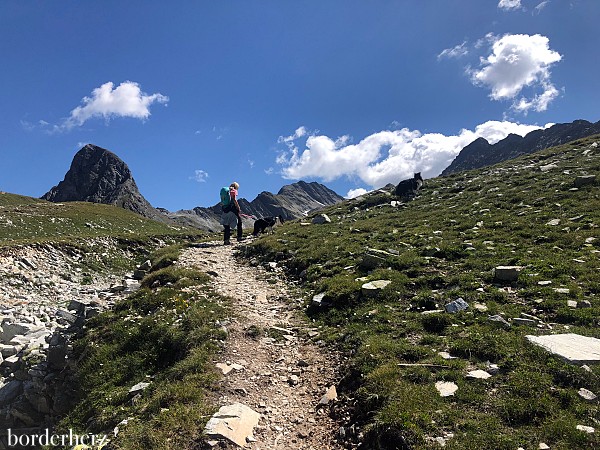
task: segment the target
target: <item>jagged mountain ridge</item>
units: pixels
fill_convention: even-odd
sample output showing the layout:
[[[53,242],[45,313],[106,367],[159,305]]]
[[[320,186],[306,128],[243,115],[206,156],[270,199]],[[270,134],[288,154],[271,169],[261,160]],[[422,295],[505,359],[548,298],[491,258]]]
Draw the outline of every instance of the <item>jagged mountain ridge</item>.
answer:
[[[40,198],[53,202],[81,201],[114,205],[134,212],[146,217],[163,222],[172,223],[167,217],[149,203],[140,192],[129,168],[117,155],[108,150],[92,144],[87,144],[75,154],[71,165],[63,180]]]
[[[584,120],[576,120],[570,123],[556,124],[546,129],[535,130],[522,137],[515,134],[510,134],[504,139],[492,145],[485,138],[479,138],[463,148],[453,161],[441,174],[443,176],[462,171],[480,168],[541,150],[559,145],[578,139],[600,133],[600,121],[594,123]]]
[[[294,219],[304,216],[308,211],[334,204],[345,199],[325,186],[316,182],[309,182],[300,181],[282,187],[277,194],[264,191],[250,202],[243,198],[239,199],[240,208],[244,214],[259,217],[276,216],[280,215],[286,220]],[[167,216],[178,223],[184,225],[192,226],[210,231],[217,231],[221,229],[220,223],[221,207],[218,203],[211,207],[197,207],[192,210],[183,210],[172,213],[166,212]],[[249,220],[245,226],[250,226],[251,220]]]
[[[221,231],[220,218],[222,212],[219,202],[211,207],[197,207],[192,210],[172,212],[162,208],[154,208],[141,194],[126,163],[111,151],[92,144],[87,144],[77,152],[63,180],[40,198],[53,202],[81,201],[114,205],[164,223],[184,225],[210,231]],[[238,201],[244,214],[258,217],[275,216],[280,215],[287,220],[301,217],[311,210],[336,203],[344,198],[317,182],[308,183],[300,181],[293,184],[282,187],[278,193],[263,192],[250,202],[243,198]],[[248,220],[245,226],[252,226],[252,221]]]

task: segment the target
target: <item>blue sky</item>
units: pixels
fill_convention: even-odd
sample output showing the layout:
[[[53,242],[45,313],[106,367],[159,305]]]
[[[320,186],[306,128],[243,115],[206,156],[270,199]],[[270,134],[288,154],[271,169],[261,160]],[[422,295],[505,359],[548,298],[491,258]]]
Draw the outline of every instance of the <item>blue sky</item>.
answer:
[[[355,195],[408,177],[420,170],[426,178],[438,175],[462,148],[480,135],[494,143],[511,132],[522,134],[548,124],[584,119],[595,122],[600,119],[599,1],[595,0],[295,0],[181,1],[1,0],[0,5],[0,190],[38,197],[62,180],[76,152],[88,142],[111,150],[128,164],[143,195],[155,206],[176,210],[216,204],[220,187],[238,180],[241,195],[251,200],[262,191],[277,192],[281,186],[300,180],[322,182],[342,195]]]

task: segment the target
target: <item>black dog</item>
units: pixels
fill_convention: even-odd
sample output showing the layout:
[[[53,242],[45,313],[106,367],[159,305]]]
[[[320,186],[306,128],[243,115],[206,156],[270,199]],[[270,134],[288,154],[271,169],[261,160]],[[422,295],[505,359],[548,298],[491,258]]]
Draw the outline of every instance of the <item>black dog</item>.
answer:
[[[264,233],[267,229],[272,230],[272,228],[283,223],[284,221],[281,215],[276,217],[268,217],[257,219],[254,224],[253,236],[259,235],[260,233]]]
[[[410,199],[415,197],[423,184],[423,179],[420,172],[418,173],[414,173],[414,178],[401,181],[397,186],[395,190],[395,195],[406,199]]]

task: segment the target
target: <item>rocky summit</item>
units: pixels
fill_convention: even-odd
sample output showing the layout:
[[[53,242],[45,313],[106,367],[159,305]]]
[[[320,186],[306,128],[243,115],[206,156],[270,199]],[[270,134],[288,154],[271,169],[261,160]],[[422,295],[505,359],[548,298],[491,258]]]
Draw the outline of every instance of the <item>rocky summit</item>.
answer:
[[[485,138],[479,138],[463,148],[450,165],[442,172],[443,176],[462,171],[479,168],[499,163],[516,157],[563,144],[578,139],[600,133],[600,121],[593,123],[583,120],[576,120],[571,123],[556,124],[544,130],[540,129],[530,132],[524,137],[514,134],[510,134],[504,139],[492,145]]]
[[[80,150],[75,155],[70,168],[63,181],[42,196],[42,199],[54,202],[81,201],[108,204],[118,206],[152,219],[168,223],[168,218],[153,207],[141,194],[129,168],[119,157],[110,151],[92,144],[87,144]]]

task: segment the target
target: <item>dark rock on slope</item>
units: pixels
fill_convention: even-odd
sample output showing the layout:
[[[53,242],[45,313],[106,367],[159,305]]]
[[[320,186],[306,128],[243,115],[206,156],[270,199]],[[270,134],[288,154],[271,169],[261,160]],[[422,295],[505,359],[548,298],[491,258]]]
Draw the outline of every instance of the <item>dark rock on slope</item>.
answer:
[[[110,151],[88,143],[75,155],[70,168],[63,181],[42,196],[42,199],[54,202],[82,201],[115,205],[152,219],[172,223],[167,217],[155,208],[141,195],[129,168],[120,158]]]
[[[532,131],[523,137],[511,134],[504,139],[492,145],[485,138],[479,138],[463,148],[451,164],[442,172],[442,176],[461,171],[474,169],[491,165],[523,155],[566,143],[581,138],[600,133],[600,121],[593,123],[583,120],[577,120],[571,123],[556,124],[549,128]]]
[[[238,201],[244,214],[260,217],[276,216],[280,215],[286,220],[296,219],[305,216],[309,211],[336,203],[345,199],[333,191],[316,182],[307,183],[302,181],[282,187],[278,193],[263,192],[250,202],[242,198]],[[219,231],[223,228],[219,224],[221,213],[220,203],[208,208],[198,207],[191,210],[184,210],[172,213],[167,213],[168,217],[183,225],[192,226],[210,231]],[[252,221],[250,219],[245,226],[250,226]]]

